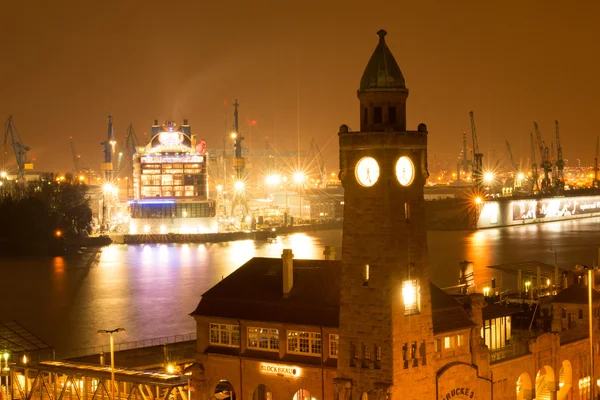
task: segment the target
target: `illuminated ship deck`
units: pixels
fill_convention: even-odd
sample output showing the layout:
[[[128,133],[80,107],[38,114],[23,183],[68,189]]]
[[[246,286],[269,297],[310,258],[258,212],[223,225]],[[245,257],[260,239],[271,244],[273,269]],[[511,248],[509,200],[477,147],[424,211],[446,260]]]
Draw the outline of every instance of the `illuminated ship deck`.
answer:
[[[595,217],[600,216],[600,195],[584,194],[577,196],[525,198],[519,199],[503,198],[485,201],[480,205],[479,216],[477,224],[477,229],[520,225]]]
[[[205,233],[215,233],[218,229],[215,201],[208,198],[207,156],[204,141],[197,141],[185,119],[184,124],[178,127],[174,122],[167,122],[161,126],[155,122],[152,128],[152,140],[142,151],[135,155],[133,160],[134,168],[133,176],[134,200],[129,202],[130,212],[130,234]]]

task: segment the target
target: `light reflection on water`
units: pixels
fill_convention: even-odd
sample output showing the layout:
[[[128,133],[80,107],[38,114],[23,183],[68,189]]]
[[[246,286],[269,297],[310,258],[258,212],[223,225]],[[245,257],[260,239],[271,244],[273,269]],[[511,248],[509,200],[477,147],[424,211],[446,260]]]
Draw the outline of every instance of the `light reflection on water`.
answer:
[[[244,241],[226,243],[155,245],[114,245],[104,248],[95,262],[86,262],[86,258],[30,258],[15,260],[0,259],[2,270],[0,293],[5,299],[11,299],[10,306],[0,309],[0,321],[16,319],[49,343],[59,348],[77,348],[103,344],[107,339],[96,335],[96,330],[123,327],[128,331],[119,334],[118,342],[187,333],[195,330],[193,319],[189,315],[197,305],[203,293],[252,257],[280,257],[284,248],[292,248],[295,258],[322,259],[325,245],[335,245],[338,260],[341,254],[341,231],[325,231],[279,237],[275,243]],[[590,265],[597,256],[596,248],[600,243],[600,218],[575,221],[485,230],[476,232],[436,231],[427,233],[432,282],[442,287],[456,285],[458,277],[458,262],[465,260],[473,261],[477,285],[486,285],[493,276],[508,285],[514,277],[501,277],[486,266],[512,262],[535,260],[553,264],[555,247],[560,267],[571,267],[577,263]]]

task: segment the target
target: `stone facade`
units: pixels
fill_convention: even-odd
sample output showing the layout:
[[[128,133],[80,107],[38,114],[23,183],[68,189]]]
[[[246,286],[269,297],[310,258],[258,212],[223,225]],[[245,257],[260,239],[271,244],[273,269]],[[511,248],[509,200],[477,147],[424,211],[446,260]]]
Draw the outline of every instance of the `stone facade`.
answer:
[[[596,375],[590,379],[589,356],[596,358],[600,343],[597,338],[592,355],[584,332],[565,325],[559,310],[582,308],[564,303],[553,304],[551,332],[529,331],[501,336],[499,348],[488,349],[482,337],[484,298],[481,294],[472,294],[458,301],[430,284],[423,187],[427,178],[427,127],[421,123],[416,131],[406,131],[406,101],[408,94],[403,77],[384,40],[385,32],[381,31],[379,44],[365,71],[358,94],[361,114],[361,132],[351,132],[345,124],[340,127],[340,180],[345,188],[342,263],[304,260],[297,268],[289,250],[275,266],[273,259],[252,260],[205,294],[194,314],[197,324],[198,348],[197,365],[193,376],[195,400],[229,399],[278,400],[372,400],[435,399],[441,400],[490,399],[583,399],[590,385],[596,386]],[[399,175],[398,162],[404,156],[411,161],[413,176]],[[367,157],[372,159],[364,181],[357,166]],[[503,314],[502,306],[494,305],[494,317],[511,318],[514,309]]]

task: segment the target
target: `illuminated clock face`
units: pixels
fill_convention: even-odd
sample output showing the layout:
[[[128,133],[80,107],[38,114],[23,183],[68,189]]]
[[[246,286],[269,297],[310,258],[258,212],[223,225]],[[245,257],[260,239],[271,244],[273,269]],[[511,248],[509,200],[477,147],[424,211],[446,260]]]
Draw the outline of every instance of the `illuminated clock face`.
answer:
[[[402,186],[408,186],[413,182],[414,178],[414,165],[412,161],[407,156],[403,156],[399,158],[396,164],[396,175],[399,182]]]
[[[377,181],[379,177],[380,171],[379,166],[377,162],[374,158],[368,157],[364,157],[357,163],[355,173],[357,181],[363,186],[368,187],[373,186]]]

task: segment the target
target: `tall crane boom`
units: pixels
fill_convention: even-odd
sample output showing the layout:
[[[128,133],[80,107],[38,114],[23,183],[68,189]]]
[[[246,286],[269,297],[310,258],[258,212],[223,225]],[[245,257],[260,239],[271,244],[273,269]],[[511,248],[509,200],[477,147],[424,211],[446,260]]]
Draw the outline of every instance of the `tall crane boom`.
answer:
[[[79,174],[80,170],[79,160],[80,156],[77,154],[73,138],[72,136],[69,137],[70,141],[70,144],[72,155],[74,166],[74,170],[76,174]]]
[[[473,111],[471,111],[470,114],[473,148],[473,162],[472,166],[473,180],[476,188],[481,188],[483,181],[483,172],[482,161],[483,155],[479,151],[478,143],[475,124],[474,115]]]
[[[541,182],[541,192],[547,195],[550,191],[551,185],[550,172],[551,174],[552,165],[549,159],[549,149],[542,140],[542,139],[537,122],[534,121],[534,127],[536,134],[537,142],[540,152],[541,159],[540,164],[543,171],[544,175]]]
[[[139,147],[139,141],[135,132],[132,126],[132,123],[130,123],[127,129],[125,141],[125,147],[126,151],[130,153],[129,156],[132,157],[137,153],[137,147]]]
[[[535,143],[533,135],[533,133],[530,133],[531,154],[532,186],[532,191],[535,193],[539,193],[540,190],[539,185],[538,179],[539,179],[538,171],[538,167],[536,162],[535,149]]]
[[[325,188],[327,179],[324,160],[323,156],[316,142],[313,138],[309,145],[309,149],[307,153],[307,158],[309,162],[309,169],[312,169],[313,162],[316,162],[318,170],[320,183],[319,187]]]
[[[556,178],[554,178],[554,184],[555,190],[559,193],[563,193],[565,184],[564,175],[564,165],[562,145],[560,139],[559,128],[559,124],[557,120],[555,121],[556,139],[556,145],[557,155],[555,163],[556,169]]]
[[[16,161],[18,170],[18,179],[20,180],[24,179],[25,172],[23,171],[33,169],[33,164],[27,161],[27,152],[30,151],[30,147],[23,144],[19,133],[14,124],[12,118],[11,114],[5,124],[4,146],[6,146],[8,139],[10,134],[11,142]]]
[[[109,112],[108,117],[108,125],[107,140],[100,143],[103,147],[104,155],[104,162],[101,167],[104,174],[105,183],[110,183],[113,179],[113,175],[114,171],[112,163],[112,154],[115,150],[116,140],[115,142],[114,130],[113,125],[112,116]]]
[[[511,148],[511,147],[508,141],[506,141],[507,148],[508,154],[511,164],[512,167],[515,173],[518,172],[518,168],[514,160],[513,154]]]
[[[597,137],[596,150],[594,162],[594,179],[593,186],[594,188],[598,188],[600,187],[600,183],[598,175],[599,171],[599,163],[600,143],[600,137]]]

